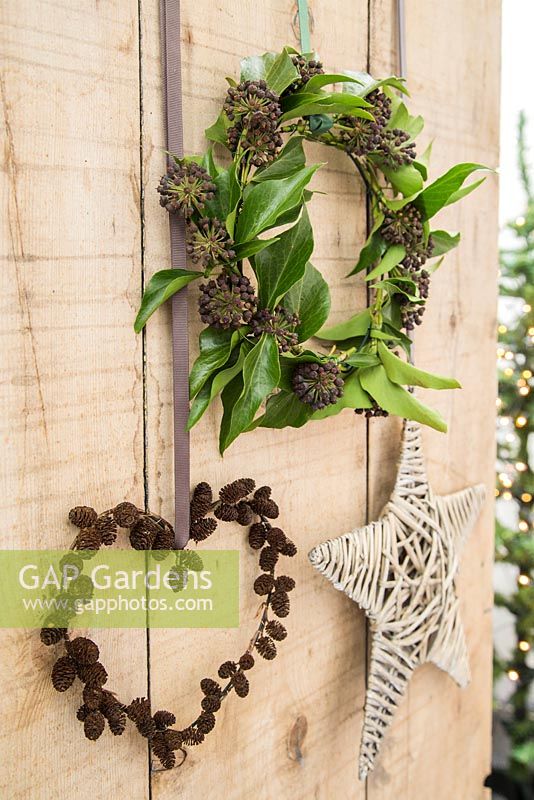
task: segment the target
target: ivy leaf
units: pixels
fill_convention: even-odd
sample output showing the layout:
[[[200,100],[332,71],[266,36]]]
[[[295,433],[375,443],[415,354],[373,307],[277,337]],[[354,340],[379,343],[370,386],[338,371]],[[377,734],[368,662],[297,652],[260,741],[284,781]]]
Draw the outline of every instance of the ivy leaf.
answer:
[[[315,334],[317,338],[330,341],[343,341],[348,339],[365,335],[369,329],[371,321],[370,310],[368,308],[353,316],[349,319],[336,325],[324,328]]]
[[[366,96],[376,89],[382,87],[389,86],[399,91],[404,94],[408,94],[405,84],[404,79],[395,77],[390,77],[383,79],[375,79],[368,73],[364,71],[351,71],[347,70],[346,74],[354,79],[356,83],[348,83],[343,86],[343,91],[348,93],[357,94],[360,96]]]
[[[280,429],[286,427],[300,428],[310,419],[312,412],[311,407],[301,402],[295,394],[291,391],[281,391],[268,399],[265,412],[260,418],[253,423],[253,427],[258,427]]]
[[[446,206],[450,205],[469,195],[472,192],[486,180],[485,177],[473,182],[467,186],[463,187],[457,191],[452,194],[445,205]]]
[[[347,276],[349,277],[362,271],[366,270],[378,260],[386,250],[387,245],[380,233],[379,230],[384,220],[384,214],[380,213],[376,216],[373,227],[360,253],[358,261],[355,266]]]
[[[413,164],[404,165],[397,169],[393,169],[382,163],[379,157],[371,155],[370,158],[375,161],[384,175],[391,183],[394,189],[399,192],[405,197],[411,196],[419,192],[423,187],[423,179],[420,173]]]
[[[400,129],[408,133],[412,140],[418,136],[424,128],[424,120],[422,116],[411,116],[405,104],[401,101],[397,106],[386,127],[390,130],[396,129]]]
[[[236,254],[236,260],[242,260],[255,255],[279,241],[279,237],[275,237],[270,239],[256,239],[234,246],[234,250]]]
[[[395,383],[410,386],[417,386],[434,389],[448,389],[461,388],[457,380],[432,374],[419,369],[412,365],[402,360],[392,353],[382,342],[378,342],[378,352],[383,365],[384,365],[388,378]]]
[[[199,338],[200,352],[191,369],[189,381],[190,387],[190,397],[193,398],[200,390],[211,375],[218,369],[227,363],[233,348],[237,341],[239,335],[237,331],[221,330],[211,327],[207,327],[201,333]]]
[[[353,95],[337,93],[329,94],[324,93],[318,94],[307,93],[302,95],[296,94],[291,96],[283,103],[283,109],[287,108],[279,121],[283,122],[304,116],[326,114],[340,114],[349,115],[365,119],[374,120],[373,116],[365,108],[370,106],[363,98]]]
[[[277,385],[280,377],[280,369],[278,347],[274,335],[262,334],[261,338],[244,359],[242,374],[243,386],[241,393],[233,406],[228,426],[220,443],[221,455],[228,447],[252,422],[261,404]]]
[[[240,77],[241,81],[249,80],[254,81],[264,80],[272,91],[279,95],[292,83],[299,78],[299,74],[288,53],[288,49],[284,48],[280,53],[267,52],[260,56],[247,57],[241,61],[241,72]]]
[[[216,190],[212,199],[206,201],[203,214],[208,217],[222,220],[226,220],[236,207],[240,199],[241,191],[236,175],[236,166],[234,161],[228,169],[223,169],[219,173],[213,180]]]
[[[295,136],[289,139],[289,140],[276,159],[269,165],[255,172],[252,181],[256,183],[268,180],[281,179],[291,176],[305,166],[305,155],[302,144],[303,138],[299,136]]]
[[[366,367],[374,366],[380,363],[378,357],[372,353],[368,352],[362,352],[360,353],[356,352],[347,358],[344,363],[352,366],[361,368]]]
[[[241,69],[240,76],[240,81],[244,81],[248,80],[253,81],[266,80],[269,71],[276,60],[277,54],[273,52],[267,52],[262,55],[256,55],[247,57],[241,60],[240,65]]]
[[[336,415],[346,408],[356,409],[357,408],[368,408],[372,407],[372,401],[367,392],[363,389],[357,371],[350,374],[344,381],[343,395],[337,402],[313,413],[310,419],[315,420],[322,419]]]
[[[219,439],[219,450],[222,454],[225,448],[224,442],[226,441],[229,431],[234,407],[243,390],[243,375],[241,370],[234,379],[229,382],[222,392],[221,397],[223,408],[223,413],[220,426]]]
[[[280,235],[279,240],[272,246],[257,254],[254,260],[253,267],[258,280],[258,284],[260,305],[264,308],[274,308],[278,303],[281,297],[298,281],[303,277],[307,262],[313,250],[313,233],[305,206],[297,224]]]
[[[327,132],[334,124],[334,118],[325,114],[314,114],[307,116],[308,126],[311,133],[317,136]]]
[[[203,272],[177,269],[171,269],[157,272],[151,277],[145,289],[142,299],[140,308],[134,323],[134,329],[137,334],[141,331],[150,317],[164,302],[191,282],[203,276]]]
[[[419,422],[442,432],[446,432],[447,426],[445,422],[437,412],[421,403],[409,392],[390,380],[383,365],[379,365],[359,371],[360,380],[363,388],[382,408],[394,415]]]
[[[287,51],[284,49],[275,59],[270,66],[267,72],[265,79],[268,87],[277,95],[281,95],[283,91],[297,79],[299,78],[299,73]]]
[[[227,135],[227,131],[230,126],[230,122],[225,114],[222,110],[215,123],[206,129],[205,130],[205,137],[209,140],[222,144],[226,147],[228,146]]]
[[[341,73],[337,74],[320,74],[314,75],[306,84],[304,89],[308,92],[315,92],[327,85],[331,85],[337,83],[348,83],[357,84],[361,89],[362,82],[355,74],[345,73]]]
[[[309,167],[304,167],[287,178],[279,180],[268,180],[252,186],[245,194],[242,210],[239,216],[235,238],[239,244],[253,239],[263,231],[275,225],[280,216],[294,208],[301,200],[304,188],[309,182],[321,165],[317,164]]]
[[[215,163],[213,155],[213,149],[211,146],[206,152],[202,158],[200,164],[208,173],[212,179],[216,178],[220,171],[219,167]]]
[[[421,174],[424,181],[426,181],[428,177],[428,170],[430,158],[431,155],[433,142],[431,141],[425,150],[413,163],[415,167]]]
[[[461,237],[460,233],[452,234],[441,230],[431,231],[432,243],[433,241],[432,257],[440,256],[448,252],[458,246]]]
[[[218,371],[209,378],[192,402],[187,424],[187,430],[190,430],[200,419],[212,401],[226,386],[232,380],[241,372],[244,360],[248,351],[247,346],[243,343],[232,365]]]
[[[465,180],[474,172],[480,170],[487,170],[488,168],[483,165],[475,163],[462,163],[454,166],[446,173],[424,189],[414,201],[414,205],[421,213],[424,219],[429,219],[445,206],[451,202],[451,197],[455,195],[462,186]]]
[[[297,331],[300,341],[305,341],[315,334],[327,320],[330,310],[330,294],[328,285],[319,271],[308,261],[303,276],[289,291],[284,297],[283,304],[288,311],[298,314],[300,321]]]
[[[406,248],[402,245],[392,245],[386,252],[377,266],[366,276],[366,280],[369,281],[379,277],[387,273],[401,262],[406,254]]]

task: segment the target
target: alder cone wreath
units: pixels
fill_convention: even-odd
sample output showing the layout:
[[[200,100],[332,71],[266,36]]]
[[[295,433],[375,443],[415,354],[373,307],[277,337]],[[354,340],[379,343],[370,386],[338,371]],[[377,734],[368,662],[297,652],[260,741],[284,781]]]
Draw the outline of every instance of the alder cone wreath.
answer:
[[[166,770],[176,766],[176,751],[182,752],[182,762],[186,756],[185,746],[198,746],[216,725],[216,715],[226,697],[233,691],[241,698],[249,694],[248,672],[255,664],[254,652],[269,661],[277,656],[277,643],[287,637],[286,627],[276,618],[287,618],[290,608],[289,594],[296,584],[290,576],[274,574],[279,560],[282,556],[293,557],[297,551],[295,544],[270,522],[279,516],[279,510],[267,485],[256,489],[252,478],[235,480],[221,489],[216,500],[208,483],[200,483],[193,492],[190,508],[191,521],[190,536],[194,542],[204,541],[214,532],[219,521],[230,521],[249,527],[248,540],[252,549],[258,551],[261,573],[254,582],[254,592],[263,598],[260,622],[245,651],[236,661],[226,660],[218,667],[218,677],[225,683],[206,677],[199,682],[202,696],[200,713],[192,723],[183,729],[175,729],[176,715],[166,710],[152,711],[150,701],[142,696],[124,704],[112,691],[105,689],[109,675],[99,659],[99,648],[95,642],[85,637],[71,638],[68,631],[69,620],[75,613],[52,617],[41,631],[41,641],[48,646],[63,644],[65,652],[55,661],[51,676],[54,688],[61,693],[68,690],[78,678],[84,686],[77,717],[83,724],[85,737],[90,740],[99,739],[107,724],[113,735],[122,735],[129,718],[150,744],[151,750]],[[91,507],[74,507],[69,514],[69,519],[80,530],[72,546],[72,555],[65,556],[62,562],[75,565],[81,572],[84,560],[90,558],[102,545],[111,545],[116,540],[118,527],[128,529],[131,547],[138,550],[150,550],[166,554],[175,547],[173,527],[161,517],[141,510],[131,503],[123,502],[113,509],[99,514]],[[176,568],[181,574],[202,569],[202,560],[198,553],[186,549],[176,551]],[[91,598],[93,585],[89,576],[81,574],[70,583],[67,594],[71,598]]]
[[[484,178],[464,187],[465,180],[483,165],[460,163],[426,186],[430,146],[418,156],[415,139],[423,128],[423,118],[411,116],[400,95],[407,93],[403,80],[392,76],[380,81],[363,72],[326,75],[320,62],[287,46],[281,51],[243,59],[238,83],[230,78],[223,108],[215,124],[206,130],[206,138],[230,151],[229,167],[216,163],[211,147],[203,156],[177,157],[158,187],[162,207],[185,218],[187,255],[196,269],[159,271],[149,280],[135,324],[138,333],[161,304],[192,281],[201,279],[198,307],[205,328],[200,335],[200,354],[191,368],[189,429],[196,424],[212,401],[221,394],[223,409],[219,446],[222,453],[241,433],[257,427],[300,427],[309,421],[331,416],[348,407],[372,417],[391,413],[446,431],[445,421],[403,387],[416,385],[434,389],[456,388],[460,385],[453,379],[432,375],[406,363],[394,349],[410,350],[409,331],[421,323],[429,291],[430,274],[440,265],[443,255],[459,243],[460,235],[430,228],[435,213],[472,192]],[[314,194],[307,187],[321,164],[307,165],[303,141],[316,141],[347,153],[366,189],[373,221],[372,229],[349,275],[366,271],[371,303],[340,324],[325,328],[330,309],[329,286],[311,262],[313,235],[306,206]],[[324,90],[335,83],[342,86],[340,93]],[[308,342],[314,336],[320,349],[312,349]]]

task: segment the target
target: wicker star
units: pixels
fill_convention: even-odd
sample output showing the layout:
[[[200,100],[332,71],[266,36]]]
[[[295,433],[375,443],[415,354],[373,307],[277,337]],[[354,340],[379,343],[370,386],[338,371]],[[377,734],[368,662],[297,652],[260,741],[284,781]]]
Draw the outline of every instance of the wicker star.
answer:
[[[310,562],[332,582],[335,588],[343,591],[363,609],[370,622],[372,643],[359,762],[359,776],[362,781],[373,768],[383,739],[414,670],[425,662],[431,662],[448,673],[462,688],[468,684],[470,676],[466,643],[454,585],[460,553],[480,511],[486,494],[481,484],[443,497],[434,495],[428,484],[422,454],[421,430],[417,424],[407,420],[404,430],[401,455],[395,488],[379,520],[319,545],[309,553]]]

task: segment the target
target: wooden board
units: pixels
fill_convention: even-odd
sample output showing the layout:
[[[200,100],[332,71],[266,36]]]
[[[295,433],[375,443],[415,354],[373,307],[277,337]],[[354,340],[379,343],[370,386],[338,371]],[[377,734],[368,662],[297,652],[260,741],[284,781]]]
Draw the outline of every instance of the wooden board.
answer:
[[[155,188],[165,165],[158,0],[55,1],[39,4],[9,0],[4,5],[3,47],[9,56],[2,91],[7,138],[4,198],[8,206],[3,282],[2,414],[4,453],[1,469],[2,547],[61,545],[71,536],[64,517],[71,505],[85,501],[103,507],[124,497],[142,504],[144,484],[152,511],[173,515],[171,361],[168,308],[160,311],[149,324],[144,342],[131,328],[143,281],[168,264],[168,228]],[[281,525],[301,548],[292,566],[298,584],[288,625],[290,634],[274,663],[261,662],[253,669],[249,698],[227,700],[216,730],[179,770],[147,774],[146,748],[136,733],[87,744],[74,715],[73,696],[52,696],[45,667],[53,660],[30,633],[3,632],[3,742],[2,797],[39,799],[75,794],[79,798],[247,798],[407,800],[485,797],[481,784],[489,766],[491,639],[491,504],[464,554],[460,589],[471,654],[474,684],[463,694],[435,668],[420,669],[392,730],[377,771],[365,786],[357,781],[357,757],[364,697],[367,637],[361,613],[308,565],[306,553],[319,539],[344,532],[377,513],[393,481],[399,430],[398,420],[366,423],[349,412],[298,431],[258,431],[240,438],[221,461],[216,448],[219,412],[209,412],[192,434],[192,479],[221,484],[245,474],[270,484],[282,508]],[[435,278],[423,334],[417,341],[417,363],[424,367],[458,375],[464,392],[431,396],[452,426],[447,438],[430,432],[426,437],[430,476],[437,491],[446,492],[478,480],[493,482],[494,353],[497,201],[495,179],[460,207],[443,215],[443,224],[463,229],[463,246]],[[458,159],[497,163],[498,0],[422,4],[407,0],[408,58],[413,105],[426,116],[429,138],[436,135],[434,175]],[[256,564],[238,532],[225,528],[212,546],[241,548],[241,627],[234,631],[152,631],[147,640],[143,631],[97,633],[116,688],[125,697],[146,694],[148,667],[153,708],[173,708],[183,726],[195,716],[200,698],[198,681],[246,647],[258,602],[250,589]],[[224,91],[224,76],[236,74],[240,56],[298,43],[291,2],[182,0],[182,35],[186,150],[204,148],[203,130],[217,115]],[[330,160],[317,176],[313,187],[329,193],[315,196],[310,208],[315,227],[314,261],[331,283],[334,321],[365,299],[362,287],[344,278],[365,235],[364,197],[344,158],[310,147],[309,159]],[[312,41],[329,69],[370,68],[383,76],[396,67],[393,0],[336,0],[327,4],[312,2]],[[199,327],[191,291],[191,359]],[[453,38],[439,37],[454,16],[459,21]]]

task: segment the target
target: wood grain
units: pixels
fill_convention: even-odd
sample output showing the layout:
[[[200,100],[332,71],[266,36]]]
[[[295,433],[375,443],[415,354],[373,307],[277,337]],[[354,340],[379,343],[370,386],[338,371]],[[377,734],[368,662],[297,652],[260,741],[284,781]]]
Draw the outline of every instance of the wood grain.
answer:
[[[1,85],[5,141],[2,186],[5,225],[1,255],[1,416],[3,451],[0,467],[3,548],[69,547],[74,534],[66,516],[71,506],[86,502],[102,510],[124,498],[143,503],[143,426],[141,342],[132,331],[131,319],[140,297],[141,234],[139,196],[139,117],[137,3],[115,0],[99,4],[69,0],[37,3],[19,0],[2,4],[4,72]],[[148,796],[147,756],[145,744],[133,732],[117,740],[108,731],[96,745],[85,740],[76,715],[81,686],[59,696],[52,688],[49,675],[55,654],[41,645],[35,631],[3,630],[1,636],[2,797],[11,800],[70,797],[85,798],[124,796],[122,786],[129,785],[129,796],[141,799]],[[109,667],[114,683],[127,697],[145,693],[147,682],[145,631],[98,631],[104,663]]]
[[[154,191],[165,165],[158,0],[54,1],[5,0],[1,46],[8,58],[1,88],[6,139],[1,194],[7,209],[2,276],[2,463],[0,467],[3,547],[54,546],[70,541],[65,512],[79,501],[104,507],[123,498],[143,503],[145,484],[150,509],[171,517],[173,506],[170,309],[161,309],[149,323],[144,341],[131,328],[143,280],[169,264],[167,220]],[[73,694],[52,696],[47,673],[52,657],[29,632],[2,632],[2,796],[10,800],[52,798],[212,798],[398,800],[479,800],[489,761],[490,712],[491,504],[465,552],[460,587],[473,671],[473,686],[463,694],[434,667],[420,670],[393,727],[376,775],[365,786],[356,780],[365,683],[367,638],[362,615],[309,566],[306,552],[321,539],[341,534],[376,514],[392,487],[400,426],[397,420],[365,422],[349,412],[298,431],[258,431],[239,438],[222,461],[216,449],[220,411],[210,411],[192,433],[192,481],[208,480],[217,487],[244,474],[271,485],[282,510],[280,523],[300,547],[291,568],[298,582],[288,623],[290,634],[274,663],[257,663],[248,699],[228,698],[215,731],[178,771],[148,774],[146,748],[135,732],[87,743],[76,720]],[[433,294],[417,346],[418,365],[460,378],[464,390],[429,396],[450,422],[450,435],[426,434],[428,468],[435,490],[444,493],[481,479],[491,486],[493,469],[494,359],[497,200],[495,178],[475,195],[443,215],[443,225],[462,228],[463,244],[433,281]],[[408,60],[413,106],[426,116],[428,137],[436,136],[434,175],[458,160],[498,161],[498,0],[422,4],[407,0]],[[250,589],[257,565],[240,532],[226,526],[211,546],[241,550],[241,626],[227,631],[152,631],[148,637],[141,631],[97,632],[116,689],[125,697],[145,694],[148,667],[153,708],[173,708],[183,726],[195,716],[200,701],[199,680],[242,652],[253,629],[258,600]],[[224,75],[235,75],[242,55],[298,43],[291,1],[182,0],[185,145],[188,152],[204,149],[203,129],[214,120],[224,96]],[[365,199],[344,157],[311,146],[308,159],[328,161],[313,181],[320,194],[309,204],[315,232],[314,262],[327,276],[332,289],[333,322],[364,303],[364,288],[344,278],[365,235]],[[366,68],[386,75],[396,62],[392,0],[312,2],[312,42],[330,70]],[[191,290],[191,359],[200,327]],[[441,36],[457,18],[454,38]]]

